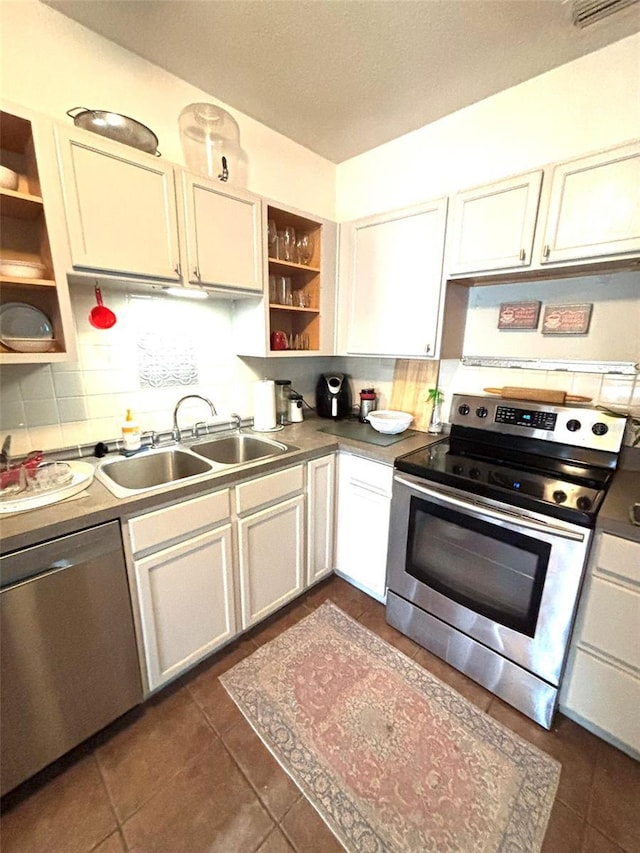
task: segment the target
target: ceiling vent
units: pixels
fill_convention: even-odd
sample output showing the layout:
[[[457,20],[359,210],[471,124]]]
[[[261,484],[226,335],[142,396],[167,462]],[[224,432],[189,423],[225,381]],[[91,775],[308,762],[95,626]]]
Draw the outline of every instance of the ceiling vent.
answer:
[[[570,6],[573,25],[579,28],[584,28],[602,19],[610,16],[637,3],[639,0],[571,0]]]

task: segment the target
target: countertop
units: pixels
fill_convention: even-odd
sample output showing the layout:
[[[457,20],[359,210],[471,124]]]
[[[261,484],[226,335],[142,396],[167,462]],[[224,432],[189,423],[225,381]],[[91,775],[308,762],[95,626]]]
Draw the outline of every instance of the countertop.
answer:
[[[5,553],[112,520],[125,518],[177,501],[265,474],[282,467],[316,458],[337,450],[348,452],[392,466],[397,457],[440,440],[444,437],[413,431],[405,438],[386,447],[319,432],[329,422],[312,416],[300,424],[290,424],[271,437],[299,448],[282,455],[233,467],[188,484],[175,483],[143,494],[121,499],[115,497],[95,479],[88,489],[69,499],[40,509],[0,517],[1,542],[0,551]],[[607,497],[598,515],[597,529],[618,536],[640,542],[640,527],[630,524],[629,508],[633,502],[640,501],[640,450],[622,456],[623,467],[616,472]],[[86,461],[97,464],[99,460],[89,457]]]
[[[95,478],[88,489],[69,499],[42,508],[0,517],[0,529],[2,536],[0,552],[6,553],[108,521],[126,518],[180,500],[269,473],[279,468],[316,458],[337,450],[353,453],[392,466],[396,457],[441,440],[442,436],[435,436],[422,432],[415,432],[387,447],[376,445],[318,432],[328,421],[313,417],[299,424],[292,424],[269,436],[298,448],[279,456],[231,467],[227,470],[213,473],[207,477],[187,484],[175,483],[143,494],[121,499],[115,497]],[[82,460],[96,464],[100,461],[93,457]]]

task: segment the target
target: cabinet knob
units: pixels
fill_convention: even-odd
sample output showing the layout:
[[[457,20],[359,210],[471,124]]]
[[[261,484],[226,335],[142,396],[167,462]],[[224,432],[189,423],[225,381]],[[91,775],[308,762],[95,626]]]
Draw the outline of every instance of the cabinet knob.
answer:
[[[431,352],[431,344],[427,343],[424,348],[425,353],[427,353],[427,354]]]
[[[543,251],[543,256],[544,258],[548,258],[550,254],[550,247],[548,244],[544,246]]]
[[[520,251],[519,255],[519,259],[522,263],[523,262],[526,260],[526,251],[523,247]]]
[[[198,267],[194,267],[193,272],[193,277],[199,281],[201,277],[200,272]]]
[[[176,276],[181,277],[181,265],[178,261],[178,263],[176,263],[174,267],[174,272],[178,275]]]

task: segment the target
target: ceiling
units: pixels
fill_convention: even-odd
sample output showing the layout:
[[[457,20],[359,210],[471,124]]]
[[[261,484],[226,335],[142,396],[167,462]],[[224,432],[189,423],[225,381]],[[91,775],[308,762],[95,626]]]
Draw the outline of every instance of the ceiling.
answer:
[[[107,38],[207,92],[230,107],[244,113],[328,159],[337,163],[640,30],[640,5],[631,6],[582,30],[572,26],[569,0],[188,0],[43,0],[48,5]]]

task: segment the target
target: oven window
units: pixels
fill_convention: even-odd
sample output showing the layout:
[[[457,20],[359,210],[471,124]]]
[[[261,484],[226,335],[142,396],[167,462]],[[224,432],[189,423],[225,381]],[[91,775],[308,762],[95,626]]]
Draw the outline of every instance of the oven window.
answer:
[[[534,635],[551,548],[549,544],[489,522],[469,517],[462,512],[444,508],[412,495],[411,501],[406,564],[405,569],[409,574],[450,599],[494,621],[532,637]]]

